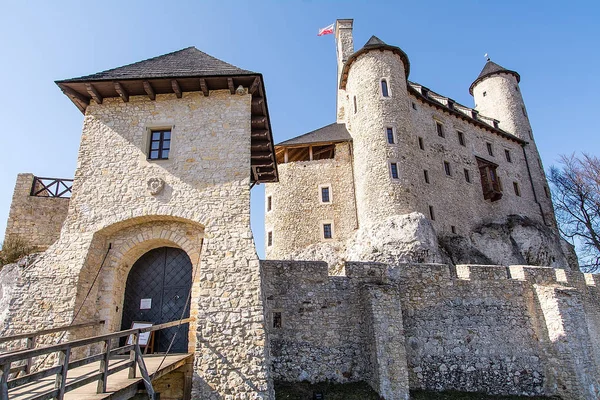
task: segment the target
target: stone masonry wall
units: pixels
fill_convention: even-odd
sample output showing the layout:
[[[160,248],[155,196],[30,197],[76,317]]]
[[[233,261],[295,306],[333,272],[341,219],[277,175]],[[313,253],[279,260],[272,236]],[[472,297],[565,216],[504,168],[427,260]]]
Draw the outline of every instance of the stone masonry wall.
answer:
[[[34,174],[18,174],[15,187],[5,233],[5,240],[21,239],[28,245],[33,247],[38,251],[43,251],[58,239],[62,225],[66,217],[69,205],[69,198],[37,197],[31,195]]]
[[[328,380],[342,382],[365,380],[387,399],[405,399],[407,389],[477,391],[492,394],[559,395],[566,399],[596,399],[598,395],[598,364],[594,355],[600,348],[594,328],[598,319],[598,276],[551,268],[524,266],[494,266],[426,264],[392,265],[369,263],[346,263],[346,276],[326,276],[326,264],[317,262],[261,261],[262,277],[266,295],[265,312],[269,319],[268,337],[271,344],[273,377],[285,381],[307,380],[313,382]],[[273,313],[281,313],[281,327],[273,327]],[[372,301],[378,298],[386,305],[380,309]],[[386,345],[386,351],[377,350],[380,345]]]
[[[332,242],[344,242],[353,234],[357,226],[350,143],[336,143],[335,159],[328,159],[286,163],[278,165],[280,183],[270,183],[265,185],[265,199],[271,196],[273,208],[265,213],[265,233],[272,232],[273,246],[266,246],[266,257],[274,259],[286,259],[296,251],[315,243]],[[333,223],[333,239],[323,239],[322,223],[326,221]],[[320,185],[330,185],[330,203],[321,203]]]
[[[190,348],[196,353],[192,394],[194,398],[223,399],[235,395],[241,398],[273,398],[266,361],[266,346],[258,260],[250,227],[250,95],[231,95],[228,90],[212,91],[207,98],[200,93],[184,93],[180,100],[174,95],[157,95],[154,102],[144,96],[131,96],[127,104],[119,99],[105,98],[101,105],[92,104],[87,108],[69,212],[59,239],[34,265],[20,270],[13,296],[19,300],[10,303],[0,326],[2,335],[68,324],[81,304],[86,301],[76,322],[106,317],[105,331],[120,324],[119,300],[123,295],[123,282],[134,261],[146,251],[163,246],[180,247],[188,253],[194,268],[194,282],[191,297],[191,314],[197,321],[190,329]],[[171,151],[168,160],[148,161],[147,156],[149,129],[170,127],[172,131]],[[165,187],[154,195],[149,190],[149,178],[161,179]],[[94,283],[94,278],[101,267],[99,279]],[[93,283],[90,297],[84,297]]]

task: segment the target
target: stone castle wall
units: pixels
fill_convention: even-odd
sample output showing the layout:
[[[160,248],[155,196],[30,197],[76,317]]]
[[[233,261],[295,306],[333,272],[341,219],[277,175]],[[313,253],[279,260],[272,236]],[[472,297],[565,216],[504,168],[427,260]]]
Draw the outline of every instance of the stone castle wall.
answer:
[[[69,205],[69,198],[43,197],[31,196],[34,175],[26,173],[18,174],[14,191],[5,233],[5,241],[20,239],[37,251],[42,251],[46,249],[59,238],[62,225],[66,217]]]
[[[336,144],[334,159],[292,162],[278,165],[280,183],[269,183],[265,185],[265,199],[271,198],[272,209],[265,212],[265,234],[272,232],[273,246],[266,245],[266,258],[283,259],[290,256],[294,251],[315,243],[342,242],[348,239],[354,232],[357,227],[350,143],[345,142]],[[330,222],[333,226],[333,239],[323,239],[322,222]],[[321,203],[320,185],[329,185],[331,203]]]
[[[387,393],[386,399],[406,399],[408,389],[479,391],[494,394],[560,395],[564,398],[595,399],[599,394],[598,380],[598,303],[600,276],[549,268],[524,266],[494,266],[426,264],[391,265],[372,263],[346,263],[346,276],[328,276],[326,263],[290,261],[261,261],[262,276],[266,299],[265,313],[269,320],[268,330],[274,379],[289,381],[307,380],[313,382],[328,380],[339,382],[366,380],[381,394]],[[281,327],[272,326],[277,312],[280,316]]]
[[[272,395],[266,360],[266,346],[258,260],[250,227],[250,161],[251,95],[231,95],[228,90],[211,91],[208,98],[197,92],[185,93],[180,100],[174,95],[157,95],[154,102],[144,96],[132,96],[126,104],[121,99],[105,98],[102,104],[90,104],[85,114],[82,137],[69,211],[59,239],[33,265],[17,270],[18,276],[10,290],[14,300],[1,310],[0,333],[4,335],[68,324],[85,299],[76,322],[105,319],[105,332],[120,326],[124,283],[135,260],[151,249],[164,246],[178,247],[186,251],[194,266],[190,315],[197,320],[190,325],[189,350],[198,354],[194,363],[193,396],[209,399],[221,398],[228,393],[252,397]],[[151,128],[172,128],[171,152],[168,160],[148,161],[149,136]],[[161,179],[165,187],[158,193],[152,194],[149,189],[149,178]],[[101,267],[99,278],[93,282]]]

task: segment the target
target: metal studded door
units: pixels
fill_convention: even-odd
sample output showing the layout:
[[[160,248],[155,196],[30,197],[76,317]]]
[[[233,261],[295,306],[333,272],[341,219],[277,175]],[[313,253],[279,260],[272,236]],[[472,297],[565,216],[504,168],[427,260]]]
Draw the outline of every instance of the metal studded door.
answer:
[[[127,279],[124,300],[122,323],[122,329],[130,329],[133,321],[143,321],[158,324],[177,320],[189,317],[189,302],[186,304],[191,287],[192,275],[192,265],[188,256],[182,249],[163,247],[149,251],[137,260],[131,269]],[[155,352],[166,352],[175,334],[175,339],[169,352],[186,353],[188,344],[188,324],[183,324],[179,328],[175,327],[156,331],[154,346]]]

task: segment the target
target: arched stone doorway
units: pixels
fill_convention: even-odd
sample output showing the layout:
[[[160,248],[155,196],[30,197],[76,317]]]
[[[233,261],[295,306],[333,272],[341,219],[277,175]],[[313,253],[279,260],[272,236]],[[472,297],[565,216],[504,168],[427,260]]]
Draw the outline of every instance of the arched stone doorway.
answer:
[[[190,293],[192,281],[192,263],[186,252],[180,249],[171,247],[161,247],[149,251],[140,257],[133,265],[128,275],[125,290],[121,329],[129,329],[134,321],[152,322],[154,325],[173,321],[189,317],[190,309]],[[170,352],[177,353],[186,353],[188,349],[188,324],[183,324],[179,327],[174,327],[157,331],[154,343],[154,352],[166,352],[171,342],[175,336]]]

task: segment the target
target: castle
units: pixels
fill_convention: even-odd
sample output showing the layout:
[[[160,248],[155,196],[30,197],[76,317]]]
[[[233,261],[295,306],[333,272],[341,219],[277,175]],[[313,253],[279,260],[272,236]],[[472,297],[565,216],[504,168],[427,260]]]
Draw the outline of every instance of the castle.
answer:
[[[191,48],[95,74],[56,82],[85,116],[74,181],[18,175],[5,237],[19,238],[44,251],[30,264],[11,264],[0,270],[0,332],[5,335],[92,320],[104,320],[103,333],[126,329],[135,321],[166,322],[189,315],[192,319],[183,338],[173,342],[173,351],[194,354],[191,379],[168,383],[182,389],[172,398],[223,399],[274,399],[273,381],[346,382],[365,381],[384,399],[408,399],[412,389],[473,391],[494,394],[559,395],[566,399],[597,399],[600,395],[600,277],[579,272],[570,248],[558,236],[549,192],[519,87],[520,75],[489,61],[470,88],[477,104],[473,110],[408,80],[410,66],[407,54],[373,36],[362,49],[354,51],[351,20],[337,20],[338,88],[336,123],[274,146],[262,75],[232,65]],[[267,260],[258,260],[250,226],[250,187],[265,182]],[[72,330],[66,339],[84,338],[96,333],[90,327]],[[157,340],[157,352],[170,348],[172,333],[167,332]]]

